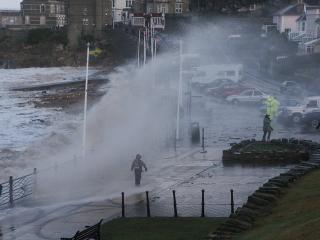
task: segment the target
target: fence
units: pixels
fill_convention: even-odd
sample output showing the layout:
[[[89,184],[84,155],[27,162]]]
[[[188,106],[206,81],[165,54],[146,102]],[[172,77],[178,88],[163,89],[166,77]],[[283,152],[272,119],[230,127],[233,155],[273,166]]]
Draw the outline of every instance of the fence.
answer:
[[[144,196],[140,199],[140,203],[135,203],[131,204],[126,203],[125,193],[123,191],[121,194],[121,217],[143,217],[141,216],[150,217],[152,216],[157,217],[217,217],[227,216],[231,213],[235,213],[235,207],[244,205],[241,203],[235,203],[234,196],[234,191],[231,189],[229,194],[230,198],[226,199],[225,203],[213,203],[209,201],[206,201],[205,195],[205,191],[206,190],[202,189],[197,200],[199,200],[199,203],[184,203],[184,197],[178,198],[175,190],[172,190],[171,200],[171,204],[161,202],[152,201],[151,193],[147,191],[143,194]],[[214,211],[214,208],[224,211],[224,214],[218,213]],[[128,197],[127,201],[130,202],[129,197]]]
[[[35,168],[33,174],[29,174],[15,179],[11,176],[9,178],[8,182],[3,182],[5,183],[0,184],[0,207],[7,205],[10,207],[14,207],[14,202],[27,197],[33,194],[34,192],[34,187],[36,183],[36,175],[37,171]]]

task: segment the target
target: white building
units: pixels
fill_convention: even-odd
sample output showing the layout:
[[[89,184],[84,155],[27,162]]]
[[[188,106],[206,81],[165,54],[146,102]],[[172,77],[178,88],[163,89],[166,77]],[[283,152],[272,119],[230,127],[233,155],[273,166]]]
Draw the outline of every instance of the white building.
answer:
[[[128,19],[128,13],[132,11],[135,0],[113,0],[113,13],[114,21],[117,22],[122,22]]]
[[[293,33],[297,33],[298,31],[298,27],[297,20],[303,15],[304,15],[305,8],[305,4],[301,3],[296,3],[298,4],[289,5],[286,7],[280,10],[273,15],[273,23],[277,25],[277,30],[281,33],[286,33],[288,34]]]

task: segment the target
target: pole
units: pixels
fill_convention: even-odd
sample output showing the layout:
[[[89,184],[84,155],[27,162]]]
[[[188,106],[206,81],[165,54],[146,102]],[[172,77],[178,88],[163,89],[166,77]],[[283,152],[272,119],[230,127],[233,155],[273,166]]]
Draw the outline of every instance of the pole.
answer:
[[[234,200],[233,189],[230,190],[231,196],[231,214],[234,214]]]
[[[178,92],[177,110],[176,129],[176,140],[179,140],[180,136],[180,111],[182,90],[182,42],[180,39],[180,44],[179,61],[179,75]]]
[[[176,197],[175,190],[171,191],[173,192],[173,196],[174,208],[174,217],[178,217],[177,210],[177,206]]]
[[[205,190],[203,189],[202,189],[202,200],[201,207],[202,205],[201,217],[205,217],[205,205],[204,194]]]
[[[115,13],[114,14],[115,8],[115,2],[114,1],[116,0],[112,0],[112,21],[113,31],[114,29],[115,23],[114,19]]]
[[[204,128],[202,128],[202,149],[201,153],[207,153],[207,151],[205,149],[205,139],[204,132]]]
[[[122,197],[122,205],[121,203],[122,209],[122,218],[125,218],[125,207],[124,196],[124,192],[121,193]]]
[[[86,157],[86,136],[87,126],[86,128],[87,120],[87,100],[88,88],[88,84],[89,66],[89,57],[90,47],[90,43],[87,43],[87,55],[86,72],[85,90],[84,108],[84,115],[83,132],[83,159],[87,158]]]
[[[155,48],[154,53],[154,57],[156,60],[157,54],[157,42],[155,38],[154,41],[154,48]]]
[[[137,55],[138,61],[138,68],[140,68],[140,52],[141,38],[141,30],[139,29],[138,44],[138,51]]]
[[[153,34],[152,23],[150,23],[151,27],[150,25],[150,42],[151,54],[151,58],[153,61],[154,56],[154,52],[153,39]],[[152,17],[151,18],[152,20]]]
[[[146,195],[147,209],[147,217],[151,217],[150,208],[149,196],[149,192],[147,191],[146,190]]]
[[[37,183],[37,168],[34,168],[33,173],[34,182],[33,183],[33,195],[34,197],[36,193]]]
[[[12,202],[14,202],[13,193],[13,178],[11,175],[9,178],[9,207],[12,208],[14,203]]]
[[[145,28],[144,35],[144,65],[146,65],[146,30]]]

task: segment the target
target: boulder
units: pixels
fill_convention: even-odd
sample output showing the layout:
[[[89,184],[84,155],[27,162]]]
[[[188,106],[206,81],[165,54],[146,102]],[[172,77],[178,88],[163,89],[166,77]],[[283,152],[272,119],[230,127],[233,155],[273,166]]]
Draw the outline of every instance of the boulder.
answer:
[[[250,202],[255,204],[256,205],[263,206],[267,206],[271,203],[270,202],[266,200],[256,196],[252,195],[248,197],[248,200],[249,204]]]
[[[252,196],[265,200],[272,203],[276,202],[278,199],[277,197],[271,194],[258,192],[256,190],[256,192],[252,194]]]

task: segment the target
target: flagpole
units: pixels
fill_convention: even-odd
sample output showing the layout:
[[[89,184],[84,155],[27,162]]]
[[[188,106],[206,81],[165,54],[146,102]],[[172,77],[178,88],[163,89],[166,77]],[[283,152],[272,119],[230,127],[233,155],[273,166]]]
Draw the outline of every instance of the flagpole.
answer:
[[[83,131],[83,144],[82,148],[83,152],[83,159],[86,159],[86,144],[87,124],[87,100],[88,88],[88,84],[89,66],[89,57],[90,47],[90,43],[87,43],[87,47],[86,70],[85,90],[84,108],[84,114]]]

